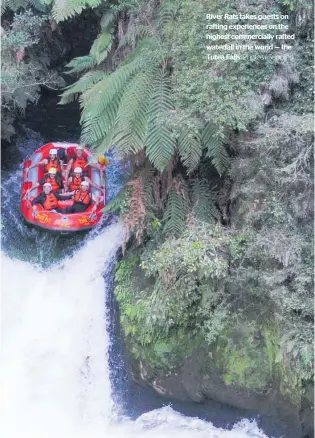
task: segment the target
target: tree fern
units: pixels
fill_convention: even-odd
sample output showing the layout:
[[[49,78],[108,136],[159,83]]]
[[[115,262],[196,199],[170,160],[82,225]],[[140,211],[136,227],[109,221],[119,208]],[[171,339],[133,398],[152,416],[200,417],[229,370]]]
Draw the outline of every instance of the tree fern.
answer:
[[[148,131],[146,145],[146,152],[149,159],[155,166],[158,170],[163,171],[175,152],[176,142],[172,135],[171,131],[164,125],[168,117],[168,112],[174,108],[172,100],[170,79],[161,71],[160,71],[153,84],[154,90],[148,116]]]
[[[183,131],[178,140],[178,147],[180,158],[183,163],[187,168],[189,173],[196,169],[199,164],[202,153],[202,147],[199,135],[187,129],[187,130]]]
[[[216,193],[209,188],[209,183],[205,180],[200,180],[196,179],[192,181],[191,191],[191,195],[193,208],[193,215],[198,219],[204,222],[211,222],[214,218],[219,219],[220,215],[215,205]]]
[[[77,99],[80,93],[84,93],[86,91],[94,85],[103,79],[108,75],[106,72],[100,71],[92,71],[94,72],[89,72],[82,76],[77,82],[72,85],[67,87],[65,91],[63,92],[62,97],[59,104],[65,104],[73,101]]]
[[[128,87],[121,98],[116,120],[116,134],[113,140],[116,148],[122,155],[126,155],[131,152],[135,153],[141,149],[144,149],[146,138],[148,121],[147,118],[147,113],[152,94],[152,83],[153,79],[156,74],[156,70],[149,69],[146,71],[140,72],[132,78],[128,85]]]
[[[89,7],[94,8],[98,6],[102,3],[102,0],[54,0],[52,11],[52,15],[54,19],[58,22],[62,21],[82,12],[85,9]]]
[[[186,224],[186,218],[188,211],[188,199],[187,188],[184,182],[179,180],[175,181],[173,186],[169,191],[167,199],[165,212],[163,218],[164,225],[163,232],[166,234],[176,235],[180,235],[184,229]]]
[[[155,21],[157,30],[163,35],[168,26],[169,25],[173,25],[173,23],[177,13],[180,6],[181,0],[166,0],[162,1],[157,13],[157,16]]]
[[[111,47],[113,39],[113,27],[112,27],[108,30],[110,31],[105,31],[99,34],[95,41],[94,41],[90,51],[90,56],[94,56],[95,58],[96,64],[98,65],[106,59],[109,51]]]
[[[88,56],[84,56],[75,58],[66,65],[66,67],[72,69],[65,72],[68,74],[79,73],[89,69],[92,69],[97,63],[95,55],[86,55]]]
[[[135,29],[130,30],[125,33],[122,37],[119,42],[118,49],[119,50],[129,45],[133,44],[135,40],[143,39],[147,37],[152,37],[153,35],[152,29],[150,26],[146,25],[140,25],[142,24],[135,26]]]
[[[227,169],[229,162],[228,156],[224,144],[224,140],[216,134],[216,131],[212,123],[208,123],[205,127],[202,133],[201,138],[202,143],[207,152],[207,156],[211,159],[212,163],[220,175]]]
[[[105,137],[115,122],[119,101],[130,78],[137,72],[141,70],[141,59],[135,58],[134,60],[121,67],[109,76],[92,87],[82,95],[81,100],[83,110],[81,120],[83,126],[82,133],[82,141],[87,142],[93,145],[97,145],[101,139]]]

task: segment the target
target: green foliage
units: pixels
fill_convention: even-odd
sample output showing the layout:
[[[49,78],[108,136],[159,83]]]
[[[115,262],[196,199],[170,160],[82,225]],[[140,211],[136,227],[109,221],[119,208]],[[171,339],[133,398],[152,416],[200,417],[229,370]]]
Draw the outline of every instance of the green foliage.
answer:
[[[88,55],[86,56],[82,56],[74,59],[69,63],[65,66],[71,69],[65,73],[70,74],[83,72],[86,70],[93,68],[96,64],[96,60],[94,55]],[[82,89],[78,87],[80,87],[80,83],[77,83],[72,86],[67,87],[67,91],[68,90],[66,95],[71,93],[72,87],[75,89],[79,88],[79,92],[81,93],[87,90],[84,86]],[[69,102],[64,102],[61,100],[61,104],[67,103]],[[93,84],[93,83],[89,85],[89,89]],[[77,94],[77,91],[73,93]]]
[[[16,50],[25,48],[30,47],[39,42],[40,34],[42,25],[50,18],[46,15],[39,16],[33,14],[32,10],[26,10],[25,12],[17,13],[14,16],[9,32],[6,32],[2,40],[2,50]]]
[[[167,234],[180,235],[185,226],[185,220],[187,212],[187,205],[184,198],[182,194],[173,187],[169,192],[167,200],[166,207],[163,219],[165,223],[164,232]]]
[[[171,54],[174,68],[174,105],[191,117],[201,118],[206,121],[210,121],[216,130],[215,138],[219,138],[230,129],[246,130],[247,126],[263,114],[263,103],[261,97],[260,88],[265,87],[271,79],[276,62],[272,53],[263,60],[208,60],[205,44],[210,46],[219,42],[215,41],[205,40],[206,34],[206,25],[216,23],[215,20],[207,20],[206,15],[209,11],[209,4],[207,0],[200,0],[193,2],[183,0],[177,17],[176,28],[173,34]],[[212,13],[221,14],[242,12],[242,8],[237,1],[220,2],[212,6]],[[268,7],[275,9],[275,5],[270,6],[266,2],[246,7],[243,12],[258,14],[268,14]],[[223,30],[215,30],[215,34],[227,33]],[[233,24],[238,24],[236,20]]]
[[[39,97],[40,86],[44,85],[52,87],[56,87],[62,81],[55,72],[48,69],[48,62],[43,58],[38,57],[36,53],[36,48],[39,44],[43,35],[43,27],[48,20],[49,16],[41,14],[37,15],[30,10],[14,14],[12,23],[2,30],[2,40],[1,53],[2,57],[1,72],[1,104],[3,120],[1,136],[9,141],[14,132],[13,123],[17,114],[24,111],[29,101],[35,103]]]
[[[170,47],[169,40],[173,31],[179,4],[162,1],[160,7],[150,11],[152,22],[148,24],[147,19],[138,24],[142,30],[132,44],[133,50],[114,72],[104,79],[94,83],[89,83],[89,88],[85,87],[86,82],[77,82],[74,86],[67,89],[61,103],[66,103],[80,91],[83,111],[81,121],[83,128],[81,142],[91,144],[103,152],[114,144],[118,155],[127,159],[131,154],[144,150],[147,158],[159,171],[165,170],[177,151],[189,173],[195,170],[199,165],[203,149],[207,152],[218,172],[221,173],[227,168],[228,162],[223,136],[218,136],[215,127],[208,123],[199,133],[177,126],[170,129],[168,120],[174,111],[173,94],[173,83],[170,73],[171,64],[168,54]],[[103,55],[98,55],[109,49],[112,43],[112,33],[108,32],[108,26],[113,30],[112,20],[117,16],[117,12],[106,15],[103,24],[103,31],[92,46],[89,56],[75,59],[69,65],[71,73],[93,68],[104,61]],[[140,16],[147,5],[139,4],[138,12]],[[131,28],[129,40],[125,38],[131,45],[131,35],[135,35],[135,29]]]
[[[231,174],[234,181],[233,194],[233,209],[238,213],[235,222],[240,229],[247,230],[251,236],[244,254],[242,268],[235,269],[236,287],[258,290],[260,296],[272,301],[274,317],[279,331],[279,356],[287,377],[290,373],[286,370],[295,370],[300,379],[308,380],[313,378],[313,364],[311,359],[313,348],[313,268],[311,219],[313,214],[313,181],[311,164],[313,137],[313,119],[312,115],[296,116],[285,114],[279,117],[274,117],[257,128],[256,139],[239,145],[240,155],[234,162]],[[295,376],[285,384],[290,388],[300,385]],[[247,200],[247,208],[244,210],[242,198]],[[248,166],[248,156],[250,156],[250,166]]]
[[[207,151],[206,156],[210,158],[214,166],[220,175],[225,171],[228,166],[229,162],[227,154],[224,145],[224,137],[217,134],[214,128],[213,123],[207,123],[202,133],[201,139],[202,143]]]
[[[268,358],[259,341],[255,339],[255,334],[257,338],[257,327],[255,332],[255,325],[242,325],[226,331],[225,335],[221,337],[215,353],[217,365],[222,371],[222,375],[224,380],[227,385],[234,385],[242,388],[246,388],[257,391],[264,390],[272,380]]]
[[[192,209],[192,213],[194,217],[201,221],[211,223],[214,218],[219,220],[220,216],[218,211],[216,207],[215,208],[216,195],[215,191],[210,188],[208,182],[204,179],[198,179],[192,180],[191,189]]]
[[[153,84],[154,89],[148,115],[148,130],[146,142],[146,153],[149,159],[155,166],[158,170],[163,171],[167,166],[169,162],[172,158],[175,151],[176,143],[168,129],[163,122],[169,112],[174,108],[171,97],[171,84],[169,79],[163,72],[159,71],[157,76]]]
[[[102,0],[41,0],[47,4],[52,4],[52,15],[54,19],[58,22],[68,19],[80,13],[85,9],[89,7],[94,8],[98,6],[102,3]]]

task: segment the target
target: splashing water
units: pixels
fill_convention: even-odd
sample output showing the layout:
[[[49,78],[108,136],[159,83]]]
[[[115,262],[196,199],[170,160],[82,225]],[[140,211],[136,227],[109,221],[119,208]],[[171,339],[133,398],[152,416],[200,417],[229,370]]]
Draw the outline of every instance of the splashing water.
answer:
[[[254,422],[243,420],[230,431],[217,428],[211,424],[199,419],[186,417],[167,407],[144,414],[134,421],[122,415],[112,399],[108,360],[109,332],[105,295],[109,293],[106,274],[113,262],[122,237],[122,226],[118,223],[111,225],[94,238],[89,239],[72,257],[49,269],[37,268],[28,263],[2,255],[2,272],[1,281],[3,293],[2,306],[2,356],[1,435],[6,438],[26,437],[35,438],[170,438],[176,433],[181,437],[202,438],[267,438]]]

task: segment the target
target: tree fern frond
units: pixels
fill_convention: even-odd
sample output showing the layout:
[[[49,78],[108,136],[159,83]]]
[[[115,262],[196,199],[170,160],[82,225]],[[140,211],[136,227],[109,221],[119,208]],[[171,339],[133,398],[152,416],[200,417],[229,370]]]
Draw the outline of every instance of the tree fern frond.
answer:
[[[154,188],[152,171],[145,180],[144,183],[144,192],[146,203],[146,210],[147,214],[146,217],[146,221],[155,219],[155,215],[154,212],[156,209],[156,207],[154,195]]]
[[[113,40],[113,28],[112,28],[108,31],[100,33],[96,39],[94,41],[90,51],[90,55],[94,56],[96,61],[98,65],[105,60],[111,48]]]
[[[164,0],[161,4],[157,13],[156,19],[154,20],[155,22],[156,29],[163,35],[169,26],[172,25],[181,3],[181,0]]]
[[[185,228],[186,223],[185,221],[188,210],[188,206],[186,201],[182,195],[173,187],[169,192],[167,199],[166,207],[163,219],[164,224],[163,232],[166,234],[176,235],[180,235]]]
[[[112,27],[114,24],[117,13],[116,13],[112,11],[106,11],[102,16],[100,24],[102,30],[105,31]]]
[[[71,68],[71,70],[67,71],[66,74],[80,73],[81,72],[92,68],[96,66],[96,57],[93,55],[86,55],[88,56],[84,56],[75,58],[69,62],[66,66],[67,68]]]
[[[148,132],[147,137],[146,152],[149,159],[159,171],[163,171],[175,152],[176,142],[172,135],[171,131],[165,126],[165,121],[168,116],[168,112],[174,108],[171,96],[171,84],[169,79],[160,71],[156,79],[153,83],[154,89],[150,106],[149,111]]]
[[[116,132],[116,127],[114,124],[111,129],[107,132],[106,136],[96,144],[94,142],[95,146],[94,145],[93,149],[96,154],[103,154],[110,150],[113,146],[113,139]],[[114,153],[117,158],[117,154],[115,150],[114,149]]]
[[[124,92],[120,101],[116,122],[117,128],[117,133],[114,142],[116,147],[123,155],[131,152],[135,153],[144,148],[147,130],[147,115],[149,104],[151,100],[152,90],[152,83],[156,74],[152,68],[144,71],[140,72],[131,79],[125,92]]]
[[[76,82],[72,85],[67,87],[61,96],[60,104],[65,104],[73,101],[77,99],[80,93],[87,91],[88,89],[108,75],[108,73],[101,71],[95,71],[93,72],[89,72],[84,75]]]
[[[59,22],[71,17],[82,12],[85,9],[89,7],[94,8],[98,6],[102,3],[102,0],[54,0],[52,11],[52,15],[56,22]]]
[[[191,191],[191,195],[193,207],[193,213],[196,218],[202,221],[206,222],[210,222],[214,218],[219,219],[220,215],[215,205],[216,197],[216,193],[210,188],[209,183],[205,180],[196,179],[192,181]]]
[[[211,159],[212,163],[220,175],[226,170],[229,164],[229,160],[224,144],[224,140],[218,136],[215,129],[211,123],[207,123],[202,133],[201,138],[202,143],[203,147],[207,150],[207,156]]]
[[[81,117],[81,124],[83,125],[81,137],[82,141],[87,144],[91,144],[93,146],[97,146],[108,134],[115,125],[116,116],[119,105],[119,101],[123,92],[115,95],[106,109],[105,109],[99,114],[97,118],[92,117],[89,109],[89,105],[94,102],[93,98],[93,94],[90,93],[91,89],[82,95],[80,99],[84,96],[84,98],[89,100],[85,100],[84,107]],[[87,98],[87,93],[89,93],[89,97]]]
[[[1,5],[1,9],[2,13],[7,9],[11,9],[12,11],[16,11],[21,8],[26,9],[31,6],[32,7],[40,11],[44,11],[46,10],[46,6],[45,5],[51,4],[53,0],[48,0],[44,1],[40,0],[2,0]]]
[[[127,83],[132,76],[141,69],[142,65],[140,58],[136,58],[132,61],[119,68],[109,76],[93,86],[81,95],[81,102],[83,109],[81,118],[82,128],[82,138],[89,138],[92,144],[96,143],[100,138],[99,136],[101,132],[104,138],[111,128],[115,122],[118,105]]]
[[[178,147],[179,153],[181,160],[188,170],[188,173],[190,173],[197,168],[198,164],[199,164],[202,153],[202,147],[200,137],[195,133],[189,130],[185,130],[180,136],[178,140]]]
[[[117,50],[119,50],[134,42],[135,40],[139,40],[144,39],[148,37],[152,37],[153,36],[153,32],[151,27],[147,25],[140,25],[142,24],[138,25],[133,29],[132,33],[127,31],[125,35],[123,35],[119,42],[119,44]]]

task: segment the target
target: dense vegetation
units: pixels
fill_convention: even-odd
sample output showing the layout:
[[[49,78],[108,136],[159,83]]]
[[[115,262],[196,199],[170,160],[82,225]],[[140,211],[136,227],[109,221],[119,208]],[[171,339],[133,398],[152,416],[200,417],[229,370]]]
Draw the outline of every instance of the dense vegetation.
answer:
[[[12,109],[30,99],[21,90],[35,82],[52,81],[51,72],[36,73],[37,65],[30,49],[37,43],[41,27],[50,13],[55,23],[80,13],[85,7],[96,7],[100,17],[99,34],[88,52],[68,63],[68,73],[77,74],[78,80],[64,91],[61,100],[63,104],[79,99],[81,108],[82,142],[103,153],[112,148],[121,159],[128,164],[124,189],[108,208],[122,214],[125,225],[124,259],[117,265],[115,294],[120,304],[122,328],[134,356],[145,360],[156,373],[166,373],[179,366],[192,349],[201,345],[212,351],[225,383],[260,390],[276,378],[280,381],[280,390],[298,404],[305,384],[313,379],[312,211],[313,187],[312,149],[313,137],[312,4],[307,0],[270,0],[242,2],[231,0],[180,0],[62,1],[43,1],[45,15],[38,10],[40,2],[32,4],[32,13],[27,10],[28,2],[15,3],[7,2],[9,8],[23,12],[14,14],[2,48],[9,63],[2,67],[8,70],[1,80],[4,90],[2,103],[12,118]],[[275,51],[264,59],[209,61],[206,56],[205,37],[206,13],[210,11],[217,14],[241,12],[264,14],[278,13],[289,14],[289,33],[296,33],[291,55]],[[23,62],[22,49],[29,55],[28,68]],[[28,24],[19,30],[24,19]],[[22,92],[24,101],[18,104]]]

